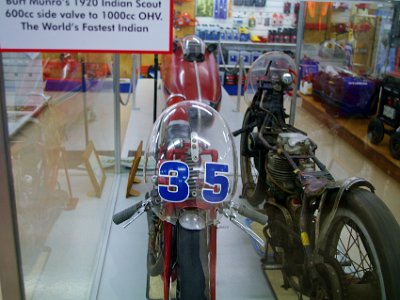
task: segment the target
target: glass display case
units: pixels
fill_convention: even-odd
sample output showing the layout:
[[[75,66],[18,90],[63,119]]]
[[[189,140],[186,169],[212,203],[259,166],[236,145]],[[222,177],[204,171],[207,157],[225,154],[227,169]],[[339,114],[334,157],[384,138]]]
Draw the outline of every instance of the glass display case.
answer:
[[[341,3],[325,2],[305,2],[305,11],[304,40],[300,56],[299,67],[299,89],[303,107],[307,109],[315,115],[320,117],[321,121],[337,131],[341,135],[385,172],[395,179],[400,178],[399,165],[395,149],[397,144],[392,145],[392,151],[388,146],[390,135],[397,130],[398,125],[391,129],[382,122],[369,125],[372,120],[385,112],[390,111],[391,124],[397,119],[397,95],[387,105],[383,103],[382,93],[388,76],[396,77],[396,27],[398,23],[396,19],[397,6],[390,2],[371,1],[366,3],[352,2]],[[389,134],[381,144],[385,132]]]
[[[136,100],[121,108],[115,89],[115,56],[96,53],[1,53],[4,98],[1,106],[8,135],[2,137],[9,153],[1,153],[0,170],[10,170],[9,178],[11,212],[3,210],[4,200],[0,210],[8,214],[11,234],[16,240],[16,260],[21,259],[21,271],[16,265],[12,274],[21,277],[25,299],[129,299],[126,293],[145,296],[147,282],[145,277],[147,248],[147,221],[144,217],[132,231],[115,233],[111,240],[111,215],[127,206],[120,175],[126,171],[120,168],[121,155],[132,156],[138,140],[151,129],[139,122],[148,117],[144,110],[136,113],[142,118],[134,126],[128,125]],[[194,11],[198,14],[197,34],[212,42],[218,41],[225,50],[225,64],[232,58],[231,68],[237,66],[237,59],[241,54],[250,55],[246,70],[262,51],[279,50],[294,52],[298,56],[297,99],[289,103],[285,97],[285,109],[293,111],[293,125],[307,133],[318,145],[318,157],[337,180],[355,176],[364,178],[374,185],[376,195],[383,200],[396,219],[400,223],[400,161],[398,157],[400,141],[400,6],[398,1],[338,2],[300,1],[237,1],[175,0],[175,15],[183,18],[190,7],[190,26],[176,27],[176,35],[194,31]],[[253,239],[235,237],[236,232],[229,236],[233,242],[223,248],[221,258],[225,278],[215,287],[232,282],[239,282],[227,295],[233,299],[237,290],[243,295],[270,293],[278,299],[299,299],[294,290],[283,291],[281,271],[260,269],[259,249],[253,250]],[[232,117],[230,108],[229,123],[234,131],[242,126],[243,110]],[[141,105],[149,110],[154,107],[145,97],[153,94],[153,84],[146,86]],[[254,268],[263,277],[252,285],[242,287],[240,282],[252,277]],[[295,26],[303,26],[302,35],[294,36]],[[229,107],[229,98],[223,98],[222,109]],[[129,284],[123,283],[125,272],[129,273]],[[223,222],[217,229],[225,230],[230,227]],[[255,37],[252,42],[250,32],[240,27],[248,27]],[[249,267],[244,257],[253,259]],[[161,292],[157,284],[152,291]],[[127,159],[125,164],[128,168],[132,160]],[[135,256],[140,257],[140,266],[133,265],[139,261]],[[269,284],[276,292],[269,292]],[[9,198],[4,189],[2,196]]]
[[[396,220],[400,223],[400,207],[397,200],[400,189],[400,162],[396,154],[399,148],[399,127],[398,120],[399,116],[398,67],[397,57],[398,47],[397,39],[399,22],[398,11],[398,2],[378,1],[359,2],[355,1],[340,2],[302,1],[301,12],[304,8],[304,17],[300,25],[303,29],[297,38],[302,41],[298,46],[296,54],[298,58],[298,100],[291,103],[291,115],[295,112],[294,125],[307,133],[318,145],[317,152],[321,160],[336,179],[341,180],[353,176],[364,178],[375,186],[375,192],[385,203],[393,214]],[[278,299],[295,299],[296,295],[288,295],[279,287],[279,281],[273,284]],[[273,270],[265,270],[269,279],[274,282],[275,274]]]
[[[114,163],[107,163],[115,160],[115,139],[116,121],[114,117],[114,97],[111,73],[112,57],[94,59],[89,54],[51,53],[3,53],[2,62],[4,77],[6,113],[7,117],[12,171],[14,185],[16,210],[25,294],[27,299],[87,299],[90,295],[103,243],[116,182],[115,178]]]

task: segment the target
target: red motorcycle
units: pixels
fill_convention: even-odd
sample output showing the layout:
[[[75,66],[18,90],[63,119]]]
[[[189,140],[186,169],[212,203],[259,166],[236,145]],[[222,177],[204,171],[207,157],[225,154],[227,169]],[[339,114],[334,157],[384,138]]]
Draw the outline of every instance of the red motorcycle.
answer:
[[[131,222],[143,213],[147,211],[149,236],[148,245],[148,276],[162,275],[164,283],[164,300],[170,299],[170,283],[176,280],[176,293],[175,298],[181,300],[208,299],[215,300],[216,286],[217,225],[220,218],[224,215],[263,244],[262,240],[236,219],[235,211],[264,225],[267,220],[266,216],[249,207],[235,205],[231,201],[236,189],[237,169],[237,157],[231,133],[227,125],[219,113],[208,105],[197,101],[182,101],[164,111],[155,124],[146,148],[144,177],[148,192],[144,200],[113,216],[114,223],[119,224],[129,219]]]
[[[231,202],[236,190],[237,170],[237,156],[232,136],[229,128],[217,110],[213,109],[211,104],[217,102],[190,94],[191,91],[182,90],[169,98],[169,103],[176,101],[177,103],[168,107],[156,121],[146,147],[144,175],[148,192],[144,200],[114,215],[113,220],[116,225],[129,219],[128,224],[147,211],[148,225],[148,277],[162,275],[164,300],[172,298],[183,300],[215,300],[216,293],[217,226],[221,217],[225,216],[264,246],[264,242],[253,231],[237,220],[236,212],[263,224],[267,222],[266,216],[253,209]],[[196,66],[198,60],[207,59],[206,49],[200,40],[192,36],[184,42],[182,48],[184,59],[191,62]],[[170,287],[172,282],[176,282],[176,293],[172,296]],[[186,97],[176,96],[177,94],[191,95],[195,101],[189,101]],[[204,91],[198,83],[195,89]],[[186,82],[183,77],[182,82]]]
[[[219,111],[222,95],[218,67],[214,53],[218,47],[214,44],[206,45],[200,38],[194,35],[188,35],[179,40],[175,40],[173,46],[173,53],[170,55],[163,55],[162,60],[161,74],[163,85],[163,90],[166,100],[166,105],[170,106],[180,101],[196,99],[207,103],[215,109]]]

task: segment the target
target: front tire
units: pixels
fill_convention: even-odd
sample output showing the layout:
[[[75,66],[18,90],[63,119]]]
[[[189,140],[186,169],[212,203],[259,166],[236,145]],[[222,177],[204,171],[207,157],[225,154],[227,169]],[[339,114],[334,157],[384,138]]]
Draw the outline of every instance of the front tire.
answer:
[[[344,299],[400,299],[400,261],[398,257],[400,246],[400,227],[389,210],[381,200],[374,194],[367,190],[357,188],[346,193],[332,221],[326,220],[321,229],[321,238],[319,250],[323,255],[336,259],[341,267],[344,277],[343,287],[347,291]]]
[[[208,256],[209,252],[207,244],[207,229],[199,230],[188,230],[179,225],[178,230],[177,252],[178,268],[178,279],[177,300],[209,300],[209,288],[208,284],[209,280]]]

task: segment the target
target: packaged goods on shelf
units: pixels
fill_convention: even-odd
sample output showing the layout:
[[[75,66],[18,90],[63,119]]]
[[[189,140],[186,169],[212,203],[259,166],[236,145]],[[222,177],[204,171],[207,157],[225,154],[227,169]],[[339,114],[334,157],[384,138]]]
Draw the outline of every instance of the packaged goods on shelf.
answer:
[[[331,72],[321,69],[313,79],[313,94],[322,101],[327,110],[339,116],[369,116],[376,111],[376,103],[375,99],[377,96],[377,90],[378,82],[374,79],[360,76],[339,70],[338,72]]]

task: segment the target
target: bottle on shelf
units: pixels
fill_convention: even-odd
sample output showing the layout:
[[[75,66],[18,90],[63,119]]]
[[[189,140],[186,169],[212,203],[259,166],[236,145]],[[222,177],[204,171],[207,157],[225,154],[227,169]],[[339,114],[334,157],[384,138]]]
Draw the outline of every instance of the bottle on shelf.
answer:
[[[250,28],[254,28],[256,25],[256,19],[253,15],[249,17],[248,22],[248,27]]]
[[[251,52],[245,50],[241,50],[239,53],[239,56],[242,57],[243,65],[245,66],[249,66],[251,62]]]

